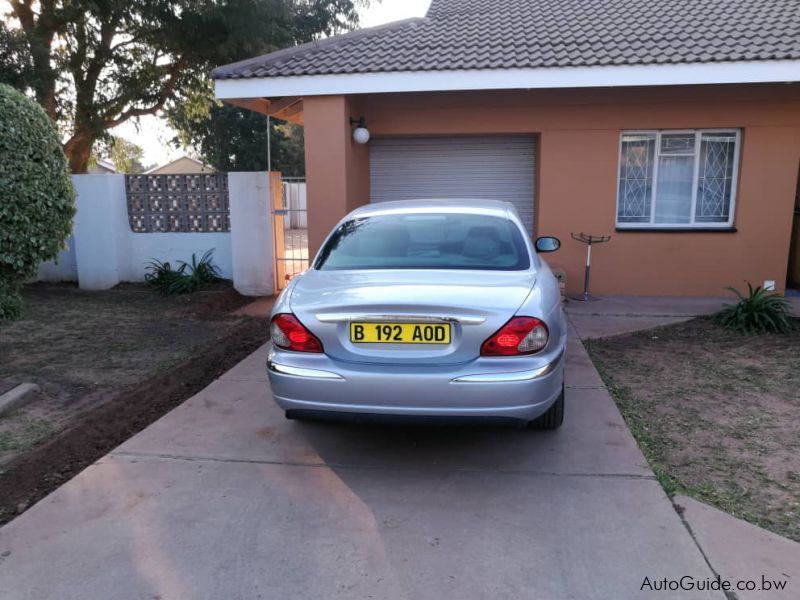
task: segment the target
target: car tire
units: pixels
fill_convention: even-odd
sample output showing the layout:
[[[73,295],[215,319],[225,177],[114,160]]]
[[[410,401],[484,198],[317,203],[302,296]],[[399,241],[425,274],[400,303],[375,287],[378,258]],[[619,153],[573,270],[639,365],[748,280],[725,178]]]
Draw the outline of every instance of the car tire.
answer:
[[[531,424],[535,429],[552,431],[560,428],[564,420],[564,412],[565,400],[564,385],[562,382],[562,390],[560,395],[553,405],[549,408],[547,412],[532,422]]]

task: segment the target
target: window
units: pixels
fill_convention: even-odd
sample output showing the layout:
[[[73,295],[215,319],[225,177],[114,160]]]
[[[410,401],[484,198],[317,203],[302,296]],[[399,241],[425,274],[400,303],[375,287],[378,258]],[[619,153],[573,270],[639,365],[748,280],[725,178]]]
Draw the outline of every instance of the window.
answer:
[[[325,245],[314,268],[320,270],[407,269],[467,269],[508,271],[528,269],[530,265],[529,253],[521,231],[513,222],[505,218],[481,215],[449,213],[445,214],[421,213],[404,215],[380,215],[347,221],[338,228]]]
[[[728,228],[732,226],[737,175],[740,134],[738,130],[694,130],[688,131],[626,132],[621,137],[619,181],[617,205],[617,228]]]

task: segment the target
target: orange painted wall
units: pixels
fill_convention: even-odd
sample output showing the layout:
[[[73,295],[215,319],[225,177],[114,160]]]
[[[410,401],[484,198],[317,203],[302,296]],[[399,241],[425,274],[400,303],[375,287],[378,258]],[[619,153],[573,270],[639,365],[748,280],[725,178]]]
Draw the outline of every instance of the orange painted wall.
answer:
[[[314,251],[334,222],[351,209],[368,201],[369,187],[368,149],[352,143],[347,117],[364,115],[373,136],[488,134],[533,134],[539,136],[537,211],[537,233],[562,237],[563,249],[547,259],[567,270],[568,292],[580,290],[586,247],[568,239],[571,231],[613,235],[611,243],[597,247],[593,257],[593,291],[602,294],[661,295],[720,295],[725,286],[774,279],[783,291],[787,266],[792,213],[800,156],[800,85],[755,85],[627,89],[508,91],[378,95],[354,97],[305,98],[304,107],[309,205],[310,243]],[[624,129],[712,128],[717,127],[743,128],[743,141],[734,233],[614,232],[619,136]]]
[[[304,104],[305,156],[307,178],[309,245],[309,251],[312,258],[330,231],[341,218],[358,206],[368,201],[369,193],[369,147],[355,144],[352,140],[349,116],[360,109],[357,99],[351,99],[341,96],[306,97]]]

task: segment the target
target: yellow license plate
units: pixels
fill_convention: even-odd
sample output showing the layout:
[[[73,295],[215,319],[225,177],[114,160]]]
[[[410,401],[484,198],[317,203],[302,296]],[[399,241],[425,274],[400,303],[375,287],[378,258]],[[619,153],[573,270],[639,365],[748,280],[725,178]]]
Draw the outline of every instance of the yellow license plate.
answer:
[[[412,323],[396,323],[350,322],[350,341],[356,343],[386,343],[409,344],[436,344],[445,345],[450,343],[451,335],[450,324]]]

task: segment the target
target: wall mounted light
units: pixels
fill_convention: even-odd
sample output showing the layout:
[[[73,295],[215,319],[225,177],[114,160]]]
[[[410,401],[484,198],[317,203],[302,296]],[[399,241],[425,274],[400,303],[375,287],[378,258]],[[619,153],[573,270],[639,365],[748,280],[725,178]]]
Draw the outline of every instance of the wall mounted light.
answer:
[[[368,144],[370,137],[370,133],[366,126],[364,117],[362,116],[357,119],[350,117],[350,125],[357,125],[353,132],[353,140],[359,144]]]

